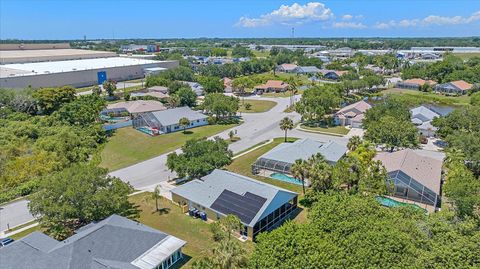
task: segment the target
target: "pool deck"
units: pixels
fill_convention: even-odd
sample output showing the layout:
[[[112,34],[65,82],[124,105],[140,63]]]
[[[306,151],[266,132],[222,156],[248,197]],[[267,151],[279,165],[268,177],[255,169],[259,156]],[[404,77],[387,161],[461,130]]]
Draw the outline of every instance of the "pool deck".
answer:
[[[421,208],[427,210],[428,213],[434,213],[436,210],[437,209],[433,206],[409,200],[396,197],[385,195],[384,196],[384,197],[400,202],[409,204],[416,205]]]

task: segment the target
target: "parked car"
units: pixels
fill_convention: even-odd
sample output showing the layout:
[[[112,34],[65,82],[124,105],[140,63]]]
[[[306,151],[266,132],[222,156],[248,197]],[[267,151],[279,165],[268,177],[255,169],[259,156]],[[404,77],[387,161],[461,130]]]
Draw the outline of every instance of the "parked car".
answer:
[[[3,238],[5,239],[1,239],[0,242],[0,248],[8,245],[14,242],[14,240],[10,238]]]

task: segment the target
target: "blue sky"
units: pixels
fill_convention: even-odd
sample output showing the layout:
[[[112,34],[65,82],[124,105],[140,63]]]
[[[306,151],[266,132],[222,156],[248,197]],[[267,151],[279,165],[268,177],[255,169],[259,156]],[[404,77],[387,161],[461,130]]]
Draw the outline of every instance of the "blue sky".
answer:
[[[291,27],[295,27],[295,37],[395,37],[480,36],[480,1],[472,0],[442,0],[430,1],[424,0],[382,1],[346,0],[324,1],[218,0],[169,0],[129,1],[123,0],[101,1],[86,0],[80,1],[67,0],[61,1],[39,0],[35,1],[15,0],[0,0],[0,39],[16,38],[21,39],[82,39],[85,34],[88,39],[107,38],[174,38],[217,37],[291,37]]]

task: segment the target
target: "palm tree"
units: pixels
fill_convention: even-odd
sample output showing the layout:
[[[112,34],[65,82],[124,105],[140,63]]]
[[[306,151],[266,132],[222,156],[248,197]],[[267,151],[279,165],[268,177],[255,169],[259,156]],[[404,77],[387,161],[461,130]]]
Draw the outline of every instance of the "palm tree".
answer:
[[[294,95],[297,90],[297,86],[298,86],[297,80],[293,77],[290,77],[287,81],[288,85],[289,85],[287,89],[290,93],[290,106],[293,106]]]
[[[243,268],[247,265],[247,260],[244,248],[240,245],[238,241],[233,240],[231,241],[223,240],[216,244],[212,251],[212,255],[211,255],[213,263],[215,266],[215,268],[231,269],[238,268]]]
[[[294,126],[293,123],[293,122],[290,118],[286,117],[284,117],[280,122],[280,129],[284,131],[285,131],[285,142],[287,142],[287,132],[288,130],[292,130]]]
[[[348,150],[351,151],[355,151],[362,143],[362,139],[358,136],[354,136],[352,137],[351,137],[347,145]]]
[[[184,117],[182,118],[179,119],[179,124],[182,128],[183,126],[183,133],[185,133],[186,129],[186,127],[188,127],[190,123],[189,119]]]
[[[154,191],[152,193],[152,199],[156,200],[155,201],[156,208],[156,212],[160,211],[159,210],[158,200],[161,198],[161,189],[160,185],[156,185],[158,186],[155,186]]]
[[[290,170],[290,172],[295,178],[300,180],[302,183],[303,194],[305,194],[305,180],[307,176],[308,172],[308,167],[304,161],[300,159],[299,159],[295,161]]]
[[[456,148],[451,148],[446,151],[445,165],[447,166],[451,165],[455,163],[461,163],[465,161],[465,154],[460,150]]]

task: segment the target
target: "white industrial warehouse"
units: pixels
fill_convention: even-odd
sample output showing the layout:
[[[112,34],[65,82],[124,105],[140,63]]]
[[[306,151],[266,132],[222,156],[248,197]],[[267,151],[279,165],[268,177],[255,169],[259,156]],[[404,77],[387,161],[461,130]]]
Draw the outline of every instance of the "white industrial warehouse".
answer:
[[[128,57],[118,57],[115,53],[109,52],[100,52],[65,48],[64,44],[61,46],[52,46],[36,47],[32,50],[27,47],[0,47],[0,62],[5,64],[0,65],[0,88],[20,88],[31,87],[35,88],[46,87],[56,87],[68,85],[76,87],[83,87],[101,84],[107,79],[111,79],[115,81],[121,81],[142,78],[152,70],[163,70],[176,67],[179,65],[178,61],[158,61]]]

